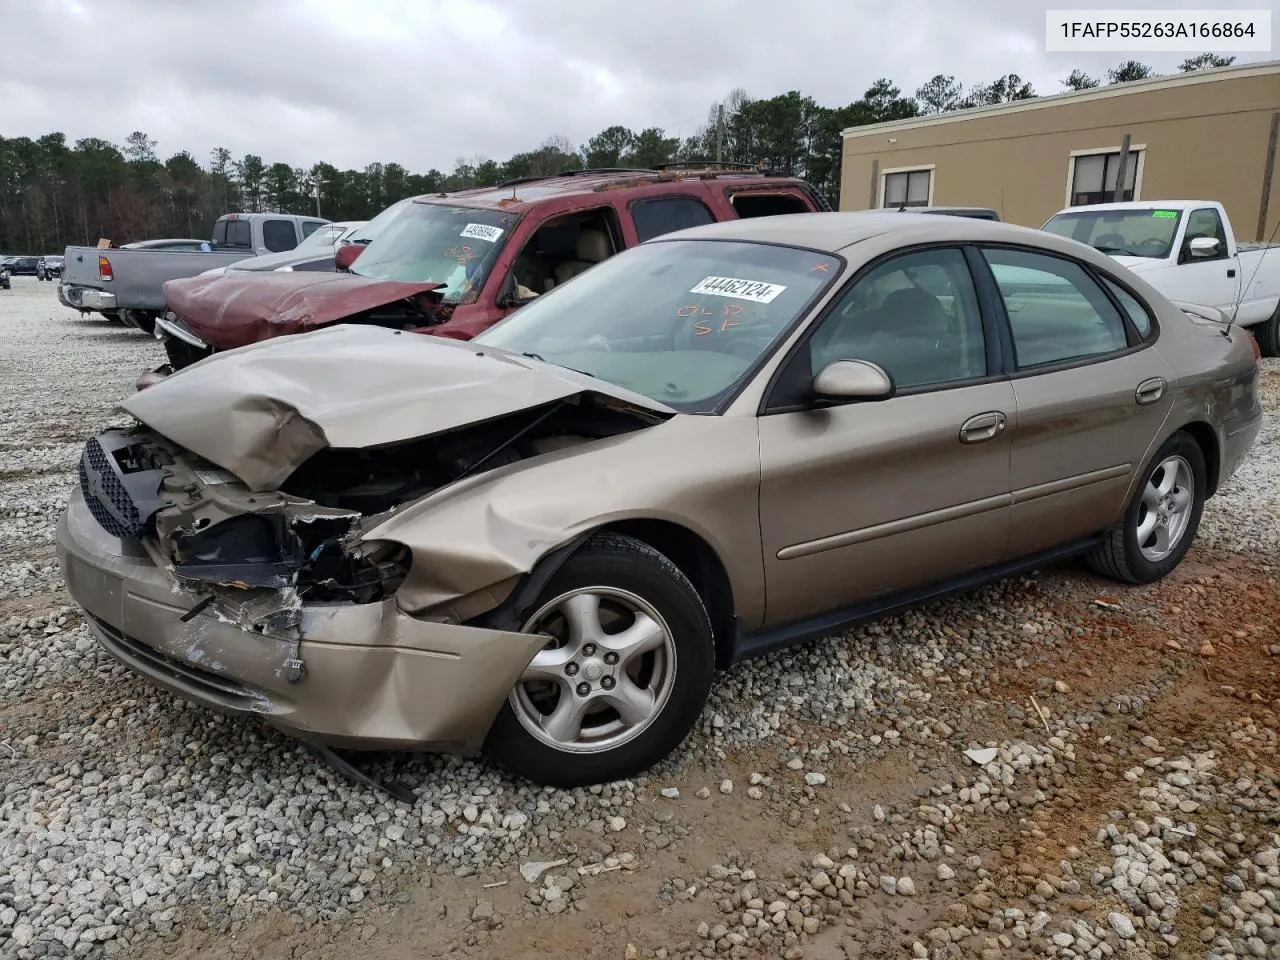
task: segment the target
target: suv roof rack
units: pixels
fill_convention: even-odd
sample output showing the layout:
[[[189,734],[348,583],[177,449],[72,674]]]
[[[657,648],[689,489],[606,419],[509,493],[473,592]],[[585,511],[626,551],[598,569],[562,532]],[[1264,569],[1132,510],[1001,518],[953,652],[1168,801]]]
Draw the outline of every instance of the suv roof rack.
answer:
[[[652,174],[658,171],[654,168],[618,167],[599,167],[597,168],[567,169],[555,175],[561,177],[615,173]]]

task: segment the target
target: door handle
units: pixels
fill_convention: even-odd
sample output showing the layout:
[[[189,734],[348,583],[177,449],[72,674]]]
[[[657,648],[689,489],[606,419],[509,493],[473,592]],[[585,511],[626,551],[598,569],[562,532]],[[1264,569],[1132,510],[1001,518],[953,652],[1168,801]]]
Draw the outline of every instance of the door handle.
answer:
[[[1229,268],[1227,271],[1227,278],[1234,278],[1236,275],[1236,270],[1233,268]]]
[[[968,444],[977,443],[992,439],[1003,432],[1007,424],[1007,418],[1002,412],[993,411],[970,417],[961,427],[959,436],[960,442]]]
[[[1136,402],[1140,405],[1146,405],[1156,402],[1163,397],[1167,383],[1163,378],[1156,377],[1146,380],[1139,384],[1135,391]]]

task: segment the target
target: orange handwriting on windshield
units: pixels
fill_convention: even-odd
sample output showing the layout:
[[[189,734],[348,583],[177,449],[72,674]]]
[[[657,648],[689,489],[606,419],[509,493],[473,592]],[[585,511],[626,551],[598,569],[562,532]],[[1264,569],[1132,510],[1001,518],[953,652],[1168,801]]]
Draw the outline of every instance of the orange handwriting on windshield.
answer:
[[[719,314],[721,318],[719,324],[714,324],[706,320],[699,319],[693,324],[696,336],[703,336],[716,331],[723,333],[732,328],[740,325],[740,321],[734,318],[743,313],[744,307],[738,304],[727,303],[722,305],[722,311],[711,310],[705,305],[691,304],[683,305],[677,309],[677,316],[683,318],[696,317],[713,317]]]

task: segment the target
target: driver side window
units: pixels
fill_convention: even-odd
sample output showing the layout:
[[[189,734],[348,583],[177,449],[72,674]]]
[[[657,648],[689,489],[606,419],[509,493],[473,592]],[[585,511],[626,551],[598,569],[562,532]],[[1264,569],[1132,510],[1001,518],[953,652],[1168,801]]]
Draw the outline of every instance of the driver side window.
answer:
[[[1179,263],[1212,261],[1227,258],[1227,247],[1225,233],[1221,219],[1215,208],[1201,208],[1193,211],[1189,215],[1179,257]],[[1190,242],[1197,237],[1203,237],[1218,240],[1218,247],[1213,256],[1192,258],[1190,251]]]
[[[987,373],[985,340],[975,287],[963,253],[956,248],[938,248],[897,256],[874,267],[840,296],[809,342],[811,371],[815,375],[834,360],[857,359],[875,362],[890,374],[898,390],[983,378]]]

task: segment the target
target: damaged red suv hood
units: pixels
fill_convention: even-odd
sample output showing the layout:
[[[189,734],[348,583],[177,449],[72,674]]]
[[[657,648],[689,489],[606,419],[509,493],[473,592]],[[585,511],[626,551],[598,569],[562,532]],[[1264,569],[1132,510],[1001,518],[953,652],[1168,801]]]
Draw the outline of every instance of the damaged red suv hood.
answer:
[[[231,349],[285,335],[303,332],[443,286],[439,283],[377,280],[345,273],[271,272],[229,271],[223,274],[171,280],[162,285],[166,304],[202,341],[218,349]]]

